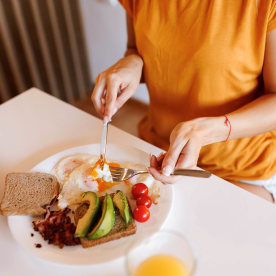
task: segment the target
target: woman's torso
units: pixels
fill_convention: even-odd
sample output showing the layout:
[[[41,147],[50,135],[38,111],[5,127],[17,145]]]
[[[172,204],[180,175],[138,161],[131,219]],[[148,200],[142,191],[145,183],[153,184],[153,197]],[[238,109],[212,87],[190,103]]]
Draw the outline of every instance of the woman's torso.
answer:
[[[240,1],[201,0],[163,1],[153,0],[151,1],[132,1],[131,10],[133,17],[137,48],[144,61],[144,76],[150,95],[150,106],[148,115],[140,124],[140,133],[143,138],[163,148],[167,148],[169,144],[169,135],[177,123],[204,116],[219,116],[235,110],[258,97],[263,93],[262,72],[266,37],[272,1],[258,1],[254,0]],[[276,148],[275,133],[267,133],[252,138],[240,139],[210,145],[202,148],[199,161],[200,166],[222,177],[230,179],[256,179],[270,177],[276,170]]]

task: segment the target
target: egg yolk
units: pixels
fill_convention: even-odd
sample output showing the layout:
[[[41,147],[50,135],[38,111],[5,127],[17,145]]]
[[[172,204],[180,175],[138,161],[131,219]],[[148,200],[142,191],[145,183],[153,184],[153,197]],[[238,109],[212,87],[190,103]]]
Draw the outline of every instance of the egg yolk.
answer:
[[[88,175],[93,176],[91,177],[96,178],[98,176],[98,172],[95,170],[100,164],[100,160],[98,160],[94,165],[93,167],[89,168],[88,173]]]
[[[102,192],[120,183],[118,182],[108,182],[101,178],[96,179],[96,180],[98,184],[98,192]],[[100,164],[101,161],[99,159],[94,165],[94,166],[90,168],[88,174],[95,178],[98,176],[98,171],[97,173],[96,169]],[[120,167],[120,164],[110,162],[112,163],[107,163],[108,166],[119,167]]]
[[[113,163],[111,162],[106,164],[110,165],[108,166],[115,167],[120,167],[120,164],[116,163]]]
[[[109,182],[102,180],[104,179],[99,178],[96,180],[98,184],[98,191],[101,192],[102,192],[120,183],[118,182]]]

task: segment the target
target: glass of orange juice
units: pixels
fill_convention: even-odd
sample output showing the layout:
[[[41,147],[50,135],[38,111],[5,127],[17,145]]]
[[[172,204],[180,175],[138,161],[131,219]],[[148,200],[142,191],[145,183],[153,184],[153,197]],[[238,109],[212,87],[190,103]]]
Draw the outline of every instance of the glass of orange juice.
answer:
[[[156,275],[161,276],[192,276],[195,270],[196,265],[196,261],[194,253],[187,239],[182,234],[169,230],[164,231],[159,231],[149,238],[145,239],[141,238],[137,238],[128,250],[126,257],[126,265],[129,276],[152,276]]]

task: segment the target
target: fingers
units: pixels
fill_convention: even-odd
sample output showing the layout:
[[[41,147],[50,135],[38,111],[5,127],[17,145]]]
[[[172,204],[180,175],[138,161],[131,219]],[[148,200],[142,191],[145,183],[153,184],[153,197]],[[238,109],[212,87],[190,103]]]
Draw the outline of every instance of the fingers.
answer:
[[[155,155],[151,155],[150,160],[150,167],[152,167],[158,169],[158,163],[157,159]]]
[[[165,154],[163,151],[162,154],[161,152],[157,158],[157,161],[161,168],[161,166],[165,156]]]
[[[183,148],[187,142],[187,140],[185,137],[181,142],[181,139],[176,138],[175,140],[171,142],[169,149],[164,158],[162,164],[162,171],[163,175],[168,176],[172,173],[174,169],[180,154]]]
[[[161,166],[163,159],[165,155],[166,154],[162,153],[157,157],[154,155],[151,156],[150,161],[150,166],[148,169],[151,174],[155,179],[160,181],[165,184],[172,184],[176,182],[179,178],[180,177],[174,176],[164,176],[160,171]]]
[[[131,86],[128,86],[124,88],[123,89],[121,85],[121,89],[122,93],[117,97],[115,104],[115,106],[117,110],[121,108],[130,97],[134,94],[136,89]]]
[[[179,180],[180,177],[178,176],[166,176],[159,172],[159,170],[153,167],[149,167],[148,169],[151,174],[155,179],[160,181],[164,184],[172,184]]]
[[[108,122],[114,114],[127,100],[135,91],[138,86],[142,71],[143,64],[142,60],[139,56],[135,57],[135,56],[130,57],[130,56],[121,59],[115,64],[97,76],[96,83],[95,87],[91,96],[91,98],[94,104],[96,111],[100,114],[104,116],[104,122]],[[118,96],[119,89],[121,89],[122,94]]]
[[[172,132],[170,138],[170,146],[166,154],[160,154],[158,157],[154,156],[151,157],[150,167],[149,170],[154,177],[164,183],[173,183],[176,181],[175,176],[171,176],[175,168],[195,168],[199,157],[200,150],[204,142],[202,137],[204,137],[200,131],[196,124],[199,121],[192,121],[181,123],[176,126]],[[162,173],[160,172],[160,168],[162,168]]]
[[[151,155],[150,160],[150,166],[155,168],[159,170],[161,169],[161,167],[163,160],[165,156],[165,152],[164,154],[163,152],[159,154],[157,158],[155,155]]]
[[[116,113],[117,109],[115,105],[119,88],[120,87],[120,83],[117,75],[113,74],[111,74],[110,76],[109,74],[107,81],[107,85],[105,103],[104,117],[106,117],[108,122],[109,121],[110,121],[114,113]]]
[[[102,73],[98,75],[96,79],[96,83],[91,96],[91,99],[94,105],[95,109],[97,113],[103,116],[104,109],[104,105],[102,101],[103,96],[105,89],[106,83],[105,78],[104,78]]]
[[[99,114],[106,117],[105,121],[110,121],[111,118],[116,111],[115,100],[116,102],[118,92],[120,85],[120,83],[117,75],[113,74],[108,75],[108,78],[104,72],[98,75],[96,80],[96,84],[92,93],[91,98],[97,112]]]
[[[180,155],[176,164],[175,168],[183,168],[194,169],[197,165],[197,163],[201,147],[197,142],[196,140],[189,140],[187,144],[184,147]]]

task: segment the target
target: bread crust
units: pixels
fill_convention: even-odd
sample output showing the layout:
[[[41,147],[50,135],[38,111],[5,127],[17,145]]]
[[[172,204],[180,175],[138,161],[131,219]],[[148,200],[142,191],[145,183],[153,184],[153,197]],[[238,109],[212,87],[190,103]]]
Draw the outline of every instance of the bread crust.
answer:
[[[41,210],[35,209],[28,209],[12,210],[3,210],[1,211],[2,215],[6,216],[21,215],[27,215],[36,216],[43,215],[45,213],[45,209],[41,208]]]
[[[109,234],[104,237],[94,240],[90,240],[87,238],[80,238],[81,244],[83,248],[87,248],[91,247],[108,242],[114,240],[118,239],[135,234],[137,230],[137,228],[136,224],[134,220],[132,220],[132,223],[128,225],[129,226],[125,229],[119,232]]]

